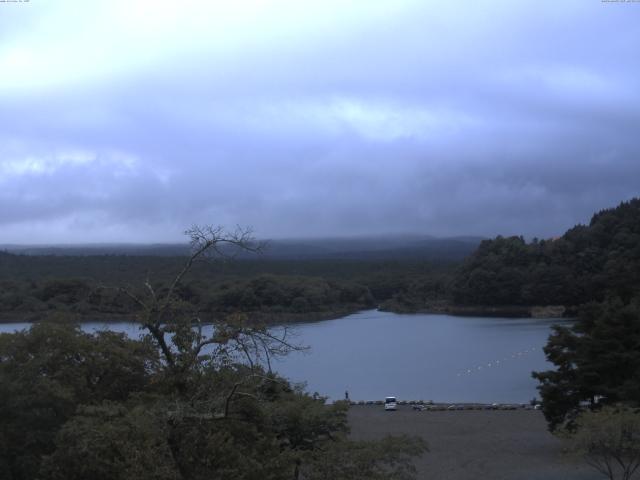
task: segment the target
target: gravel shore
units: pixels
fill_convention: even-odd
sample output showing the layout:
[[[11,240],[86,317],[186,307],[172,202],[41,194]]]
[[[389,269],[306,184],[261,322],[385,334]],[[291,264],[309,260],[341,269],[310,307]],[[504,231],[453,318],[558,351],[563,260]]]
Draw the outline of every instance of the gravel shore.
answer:
[[[396,412],[385,412],[383,405],[351,406],[349,416],[353,439],[367,440],[377,439],[389,434],[404,434],[421,436],[428,442],[430,451],[416,461],[420,479],[439,480],[597,480],[604,478],[586,465],[581,459],[562,454],[562,443],[547,431],[544,417],[540,411],[530,410],[495,411],[413,411],[410,406],[400,406]]]

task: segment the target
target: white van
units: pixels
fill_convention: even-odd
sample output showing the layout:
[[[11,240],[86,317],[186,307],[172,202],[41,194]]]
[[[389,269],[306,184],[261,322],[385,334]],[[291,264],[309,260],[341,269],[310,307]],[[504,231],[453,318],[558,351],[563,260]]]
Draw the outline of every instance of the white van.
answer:
[[[389,397],[385,397],[385,403],[384,405],[385,411],[393,411],[397,410],[397,402],[396,397],[390,396]]]

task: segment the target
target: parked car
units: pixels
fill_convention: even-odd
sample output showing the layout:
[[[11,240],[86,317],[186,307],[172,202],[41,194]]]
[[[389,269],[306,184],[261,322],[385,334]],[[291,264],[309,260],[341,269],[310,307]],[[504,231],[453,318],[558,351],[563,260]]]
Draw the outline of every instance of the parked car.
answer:
[[[384,405],[385,411],[393,411],[397,410],[397,402],[396,397],[392,396],[387,396],[389,397],[385,397],[385,400]]]

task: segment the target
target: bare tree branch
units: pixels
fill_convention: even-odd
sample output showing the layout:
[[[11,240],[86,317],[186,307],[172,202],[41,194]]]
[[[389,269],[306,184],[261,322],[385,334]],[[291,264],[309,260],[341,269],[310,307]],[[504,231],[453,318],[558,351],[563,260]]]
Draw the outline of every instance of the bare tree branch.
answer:
[[[220,367],[231,365],[237,361],[238,356],[245,356],[243,361],[255,373],[258,366],[265,362],[269,372],[273,371],[271,361],[274,356],[282,356],[294,351],[304,350],[304,348],[290,341],[288,329],[284,328],[277,334],[271,332],[266,327],[247,324],[246,316],[238,316],[216,324],[210,337],[204,333],[199,315],[192,306],[181,300],[178,289],[196,261],[212,254],[220,258],[232,258],[240,252],[259,252],[265,247],[253,238],[251,229],[238,227],[230,233],[219,226],[202,226],[194,225],[184,233],[190,238],[191,253],[171,282],[166,290],[156,290],[148,275],[142,286],[141,292],[136,292],[128,285],[117,290],[129,298],[141,309],[138,316],[140,323],[160,350],[164,363],[175,377],[177,382],[188,381],[187,373],[198,367],[202,352],[206,350],[209,359]],[[236,387],[231,396],[239,394]]]

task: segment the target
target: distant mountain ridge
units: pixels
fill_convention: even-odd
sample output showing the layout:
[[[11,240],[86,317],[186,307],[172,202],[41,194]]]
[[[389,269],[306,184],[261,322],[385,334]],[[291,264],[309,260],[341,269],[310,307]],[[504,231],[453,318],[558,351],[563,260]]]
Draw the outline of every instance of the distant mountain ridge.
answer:
[[[431,236],[409,235],[405,236],[391,236],[302,239],[283,239],[267,240],[261,257],[265,259],[284,260],[316,260],[331,259],[358,260],[419,259],[449,261],[458,261],[471,254],[483,239],[479,237],[468,236],[439,238]],[[13,245],[0,245],[0,250],[10,253],[28,255],[80,256],[107,255],[146,256],[183,256],[189,254],[189,246],[184,244],[90,244],[88,245],[49,245],[35,246]],[[239,253],[238,258],[255,258],[254,254]]]
[[[37,256],[41,255],[66,256],[87,256],[110,255],[145,256],[181,256],[189,254],[189,246],[186,244],[89,244],[67,245],[27,245],[7,244],[5,245],[0,245],[0,250],[14,254]]]

